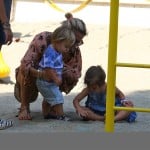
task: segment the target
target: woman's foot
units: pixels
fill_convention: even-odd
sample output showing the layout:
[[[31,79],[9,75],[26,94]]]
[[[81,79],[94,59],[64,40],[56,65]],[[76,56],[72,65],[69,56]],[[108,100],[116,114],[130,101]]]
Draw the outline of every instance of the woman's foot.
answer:
[[[19,114],[18,115],[18,119],[21,120],[32,120],[32,117],[31,117],[29,109],[25,108],[20,108]]]

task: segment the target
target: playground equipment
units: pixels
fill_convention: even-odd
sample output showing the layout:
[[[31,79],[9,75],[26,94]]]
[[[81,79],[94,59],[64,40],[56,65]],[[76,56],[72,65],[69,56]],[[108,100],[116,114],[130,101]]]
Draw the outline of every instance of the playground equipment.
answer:
[[[109,34],[109,38],[108,57],[108,69],[107,76],[108,74],[107,83],[107,87],[106,106],[106,117],[105,128],[106,132],[113,132],[114,130],[114,111],[117,110],[135,111],[144,112],[150,112],[150,109],[148,108],[138,108],[116,107],[114,106],[115,98],[115,91],[116,73],[116,67],[127,67],[146,68],[150,68],[150,65],[148,64],[140,64],[122,63],[116,62],[117,54],[117,43],[118,25],[118,20],[119,4],[119,0],[111,0],[110,7],[110,21]]]
[[[150,65],[148,64],[136,64],[116,62],[117,60],[117,47],[118,29],[118,23],[119,5],[119,0],[111,0],[110,3],[110,18],[109,37],[108,58],[108,67],[107,76],[108,74],[107,81],[107,87],[106,106],[106,111],[105,130],[107,132],[113,132],[114,130],[114,111],[117,110],[135,111],[142,112],[150,112],[150,109],[148,108],[140,108],[136,107],[132,108],[126,107],[118,107],[114,106],[115,98],[115,94],[116,76],[116,67],[125,67],[144,68],[150,68]],[[69,12],[75,12],[81,10],[81,8],[85,7],[91,0],[87,0],[86,2],[81,3],[81,5],[77,8]],[[51,0],[47,0],[54,9],[61,12],[66,12],[60,8]]]
[[[4,78],[9,76],[10,72],[10,68],[9,67],[5,62],[2,55],[2,53],[0,50],[0,78]]]
[[[78,7],[70,11],[71,13],[75,13],[75,12],[79,11],[88,5],[92,0],[87,0],[83,2],[82,2]],[[66,12],[66,11],[62,9],[53,2],[53,0],[44,0],[50,4],[50,6],[58,11],[62,12]]]

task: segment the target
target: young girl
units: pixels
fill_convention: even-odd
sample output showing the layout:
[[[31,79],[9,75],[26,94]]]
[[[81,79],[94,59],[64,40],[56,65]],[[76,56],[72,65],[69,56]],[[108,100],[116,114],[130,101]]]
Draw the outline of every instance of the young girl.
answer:
[[[62,58],[62,53],[67,52],[72,45],[75,41],[75,37],[74,32],[69,29],[70,28],[63,27],[59,27],[53,32],[51,40],[51,44],[49,45],[45,51],[43,56],[39,64],[39,68],[38,73],[39,71],[39,76],[36,81],[37,87],[39,91],[42,95],[44,97],[44,101],[45,101],[51,105],[52,110],[48,116],[44,116],[46,120],[46,118],[50,118],[62,120],[67,120],[69,119],[64,116],[63,107],[63,105],[64,101],[63,96],[60,90],[59,91],[59,87],[62,82],[61,80],[62,76],[63,63]],[[47,74],[48,72],[51,76],[51,80],[49,81],[45,80],[41,77],[42,73],[42,70],[47,70]]]
[[[91,120],[96,121],[96,120],[100,121],[104,121],[105,120],[106,106],[106,91],[107,85],[105,81],[106,76],[105,71],[100,67],[102,66],[91,66],[87,71],[85,75],[84,82],[87,86],[87,87],[82,90],[75,98],[73,101],[74,106],[78,115],[82,117],[83,119],[87,120]],[[136,112],[131,112],[122,110],[120,111],[116,111],[115,114],[115,122],[118,121],[125,120],[129,122],[134,122],[136,118],[137,117]],[[133,107],[133,103],[131,101],[127,100],[125,100],[125,96],[116,86],[116,91],[115,96],[116,94],[115,101],[115,106],[129,107]],[[80,101],[86,97],[87,95],[87,99],[85,103],[85,106],[81,106],[80,103]]]

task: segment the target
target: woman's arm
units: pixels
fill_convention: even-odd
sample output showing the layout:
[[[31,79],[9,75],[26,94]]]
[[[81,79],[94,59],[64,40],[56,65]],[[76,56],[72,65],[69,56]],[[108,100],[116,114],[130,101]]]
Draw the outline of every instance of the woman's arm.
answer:
[[[37,78],[41,78],[47,81],[54,81],[59,87],[61,85],[62,81],[63,80],[59,79],[55,70],[48,68],[44,69],[43,71],[39,70],[34,69],[36,68],[30,67],[30,75]]]

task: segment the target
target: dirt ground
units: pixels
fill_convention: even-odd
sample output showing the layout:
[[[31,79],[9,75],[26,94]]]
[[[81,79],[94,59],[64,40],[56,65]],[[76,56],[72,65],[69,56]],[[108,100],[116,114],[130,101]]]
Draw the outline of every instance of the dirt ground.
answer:
[[[93,24],[87,23],[88,35],[84,39],[84,45],[80,47],[83,59],[83,63],[82,76],[80,79],[78,84],[72,91],[69,95],[64,95],[65,99],[64,109],[67,116],[73,118],[73,121],[69,122],[58,121],[54,120],[45,120],[42,118],[41,107],[42,98],[40,94],[36,102],[31,104],[31,113],[33,117],[33,121],[20,121],[15,117],[19,108],[20,104],[15,98],[13,94],[14,86],[13,84],[0,84],[0,118],[10,119],[14,120],[14,126],[6,130],[2,130],[1,133],[14,132],[104,132],[104,123],[95,121],[95,122],[90,121],[86,122],[82,121],[76,114],[72,104],[73,97],[84,87],[83,80],[84,74],[88,67],[92,65],[101,65],[107,72],[108,50],[108,46],[109,24]],[[147,64],[149,63],[150,49],[150,27],[145,27],[120,25],[118,33],[118,51],[117,62],[125,62]],[[20,63],[20,61],[27,49],[30,42],[35,35],[36,34],[42,31],[52,31],[60,24],[55,22],[50,21],[37,23],[29,22],[31,23],[23,23],[12,21],[12,27],[14,34],[14,42],[9,46],[4,46],[2,51],[4,59],[11,68],[10,79],[15,83],[15,69]],[[117,73],[116,84],[126,95],[130,99],[132,99],[136,107],[150,108],[150,89],[149,85],[150,81],[150,73],[149,69],[135,68],[117,67]],[[144,113],[138,112],[138,117],[136,122],[131,124],[124,122],[115,124],[115,132],[129,132],[150,131],[149,124],[150,126],[150,117],[149,113]],[[15,42],[16,38],[20,38],[20,42]]]

